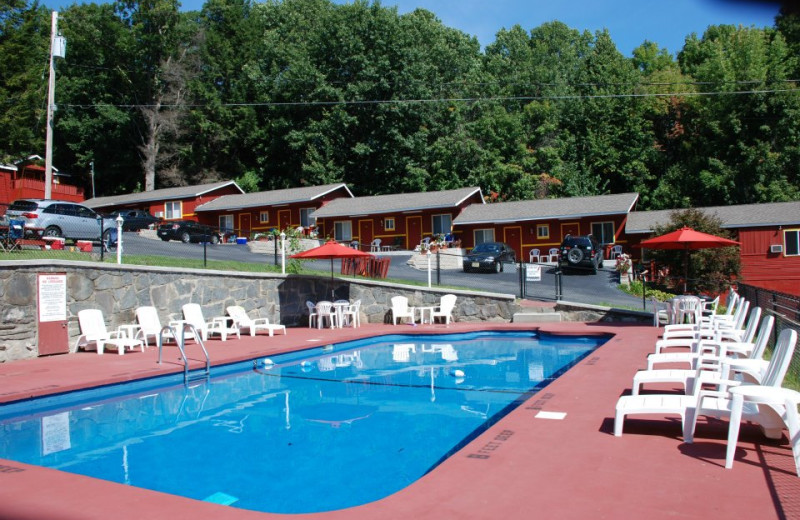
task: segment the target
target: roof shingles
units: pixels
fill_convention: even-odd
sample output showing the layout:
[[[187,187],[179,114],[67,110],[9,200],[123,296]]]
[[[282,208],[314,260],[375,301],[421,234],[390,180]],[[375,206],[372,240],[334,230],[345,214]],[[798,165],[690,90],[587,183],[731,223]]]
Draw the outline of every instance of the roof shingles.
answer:
[[[455,207],[476,193],[481,195],[481,203],[468,206],[484,206],[480,188],[473,187],[452,190],[358,197],[351,199],[335,199],[313,213],[314,218],[342,217],[356,215],[382,214],[438,208],[450,208]]]
[[[638,198],[638,193],[621,194],[551,199],[542,199],[506,202],[483,205],[469,205],[454,221],[454,225],[513,222],[531,220],[540,220],[556,218],[576,218],[586,216],[593,216],[623,214],[630,212]]]

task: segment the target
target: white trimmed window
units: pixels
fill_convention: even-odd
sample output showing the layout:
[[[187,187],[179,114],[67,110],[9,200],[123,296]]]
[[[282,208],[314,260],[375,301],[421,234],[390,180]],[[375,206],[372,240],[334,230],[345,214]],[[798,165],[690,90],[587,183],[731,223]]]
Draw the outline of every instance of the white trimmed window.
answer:
[[[300,216],[300,224],[303,228],[307,228],[311,226],[315,225],[315,219],[311,215],[315,210],[315,208],[302,208],[299,210]]]
[[[550,236],[549,228],[549,224],[538,224],[537,227],[537,238],[542,239],[548,239]]]
[[[434,235],[442,234],[446,235],[450,233],[452,228],[452,218],[450,214],[442,214],[438,215],[432,215],[432,231]]]
[[[800,255],[800,229],[795,229],[791,230],[784,230],[784,256],[796,256]]]
[[[494,229],[478,229],[474,231],[474,242],[476,246],[479,244],[486,242],[494,242]]]
[[[352,241],[351,221],[338,221],[334,223],[334,236],[335,240],[340,241]]]
[[[181,203],[178,201],[174,201],[170,202],[165,202],[165,217],[167,220],[172,219],[178,219],[182,218]]]
[[[610,244],[615,243],[614,230],[614,222],[596,222],[591,224],[591,233],[597,240],[600,244]]]
[[[228,233],[234,231],[234,224],[233,215],[219,215],[219,229],[221,233]]]
[[[259,221],[262,223],[268,223],[269,221],[269,212],[267,211],[260,211],[259,216]]]

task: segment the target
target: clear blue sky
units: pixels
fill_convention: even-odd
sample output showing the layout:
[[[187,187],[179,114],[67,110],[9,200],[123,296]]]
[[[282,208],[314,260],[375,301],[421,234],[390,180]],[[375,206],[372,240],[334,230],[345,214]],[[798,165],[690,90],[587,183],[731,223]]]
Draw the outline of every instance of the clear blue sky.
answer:
[[[476,36],[483,47],[492,42],[497,30],[519,24],[527,31],[549,21],[558,20],[575,29],[593,32],[607,28],[619,51],[628,56],[645,40],[651,40],[675,55],[682,47],[686,36],[694,32],[700,36],[709,25],[727,24],[762,27],[774,25],[774,18],[780,7],[779,3],[760,0],[383,0],[383,6],[396,6],[401,14],[421,8],[431,11],[446,25]],[[41,0],[45,5],[56,9],[71,4],[73,0]],[[182,0],[183,10],[200,9],[204,0]],[[337,3],[348,3],[349,0],[333,0]]]

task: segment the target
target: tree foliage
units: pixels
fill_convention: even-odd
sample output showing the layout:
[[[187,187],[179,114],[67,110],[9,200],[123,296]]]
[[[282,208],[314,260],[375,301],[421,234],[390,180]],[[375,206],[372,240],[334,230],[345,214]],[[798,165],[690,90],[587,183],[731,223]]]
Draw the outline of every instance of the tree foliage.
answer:
[[[800,27],[795,12],[783,9],[774,28],[711,26],[701,37],[690,35],[677,58],[647,40],[628,58],[619,53],[608,31],[580,32],[556,20],[531,29],[516,26],[501,30],[483,52],[475,38],[444,25],[431,12],[420,9],[401,16],[395,8],[364,0],[338,5],[329,0],[207,0],[199,12],[179,12],[177,0],[119,0],[115,3],[72,5],[61,14],[61,29],[69,41],[67,58],[58,64],[55,162],[61,170],[78,174],[94,162],[102,195],[232,178],[251,191],[346,181],[357,194],[407,192],[477,186],[501,200],[627,192],[640,192],[639,210],[800,199],[800,117],[796,84]],[[0,138],[0,155],[8,160],[43,151],[46,60],[49,42],[49,13],[37,4],[10,0],[0,7],[0,116],[6,132]]]

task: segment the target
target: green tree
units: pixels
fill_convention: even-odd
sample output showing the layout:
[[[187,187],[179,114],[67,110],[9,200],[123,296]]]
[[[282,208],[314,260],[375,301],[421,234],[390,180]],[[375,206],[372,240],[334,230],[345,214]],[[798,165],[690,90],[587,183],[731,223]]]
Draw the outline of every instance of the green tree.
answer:
[[[4,129],[0,136],[0,158],[4,161],[14,160],[33,154],[44,155],[45,113],[47,94],[47,77],[50,35],[50,15],[46,8],[36,3],[29,7],[24,0],[6,0],[0,6],[0,125]]]

